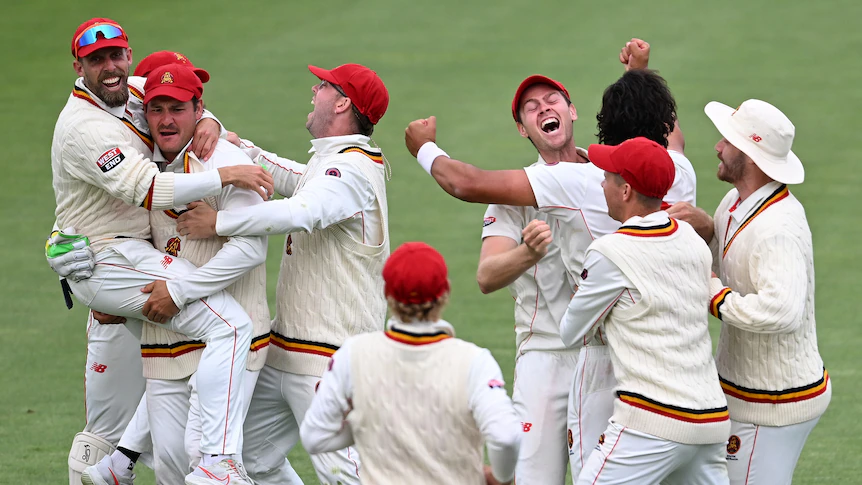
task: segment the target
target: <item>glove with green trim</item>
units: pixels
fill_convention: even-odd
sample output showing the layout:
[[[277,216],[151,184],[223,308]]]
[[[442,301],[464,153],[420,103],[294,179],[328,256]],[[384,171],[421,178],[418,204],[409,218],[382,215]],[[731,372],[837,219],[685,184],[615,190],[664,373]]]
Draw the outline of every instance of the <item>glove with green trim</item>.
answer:
[[[95,266],[95,257],[90,245],[89,239],[85,235],[75,234],[75,228],[68,228],[61,231],[53,231],[46,242],[45,252],[48,263],[54,271],[62,277],[77,282],[91,277]]]

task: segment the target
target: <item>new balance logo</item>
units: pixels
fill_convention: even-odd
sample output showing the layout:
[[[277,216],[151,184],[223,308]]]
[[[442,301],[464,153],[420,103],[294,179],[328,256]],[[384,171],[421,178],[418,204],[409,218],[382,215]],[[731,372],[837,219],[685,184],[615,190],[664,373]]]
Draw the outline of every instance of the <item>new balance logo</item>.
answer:
[[[107,370],[107,365],[95,363],[89,368],[95,372],[99,373],[103,373]]]
[[[166,255],[161,262],[161,264],[165,269],[173,262],[173,258],[170,258],[172,257]]]
[[[532,427],[532,423],[530,423],[522,422],[523,428],[523,430],[525,433],[530,431],[531,427]]]

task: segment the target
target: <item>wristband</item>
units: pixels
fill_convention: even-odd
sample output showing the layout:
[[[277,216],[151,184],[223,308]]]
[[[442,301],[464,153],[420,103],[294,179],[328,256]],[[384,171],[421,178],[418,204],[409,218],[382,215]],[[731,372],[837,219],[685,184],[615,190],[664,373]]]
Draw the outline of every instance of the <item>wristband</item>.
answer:
[[[447,153],[437,146],[437,144],[433,142],[427,142],[422,145],[417,154],[417,160],[424,170],[430,175],[432,166],[435,159],[439,156],[445,156],[450,159]]]

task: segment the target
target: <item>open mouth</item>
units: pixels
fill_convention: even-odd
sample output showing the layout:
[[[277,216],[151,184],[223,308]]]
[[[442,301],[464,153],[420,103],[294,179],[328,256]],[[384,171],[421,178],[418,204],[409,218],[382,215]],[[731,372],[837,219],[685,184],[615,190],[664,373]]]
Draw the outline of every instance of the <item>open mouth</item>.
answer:
[[[159,134],[163,137],[168,137],[173,136],[178,134],[178,130],[165,129],[167,130],[159,130]]]
[[[549,118],[542,121],[541,126],[541,130],[546,133],[550,134],[556,132],[560,127],[560,123],[559,119],[555,118]]]
[[[107,78],[101,81],[104,86],[109,88],[113,88],[119,86],[121,81],[121,79],[118,75],[113,77]]]

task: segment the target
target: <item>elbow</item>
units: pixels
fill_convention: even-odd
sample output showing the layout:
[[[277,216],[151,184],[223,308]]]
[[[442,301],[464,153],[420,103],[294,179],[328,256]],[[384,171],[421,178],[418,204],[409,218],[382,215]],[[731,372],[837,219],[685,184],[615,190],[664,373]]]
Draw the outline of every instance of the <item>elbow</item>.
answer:
[[[485,271],[484,272],[480,266],[479,271],[477,271],[476,280],[480,290],[484,294],[489,294],[495,291],[500,288],[493,285]]]
[[[323,442],[315,439],[315,433],[313,428],[304,421],[300,427],[300,438],[304,448],[309,454],[317,454],[328,451],[324,449]]]
[[[798,309],[793,309],[782,314],[779,317],[774,323],[775,333],[785,334],[794,333],[800,328],[804,318],[804,312],[802,308]]]

